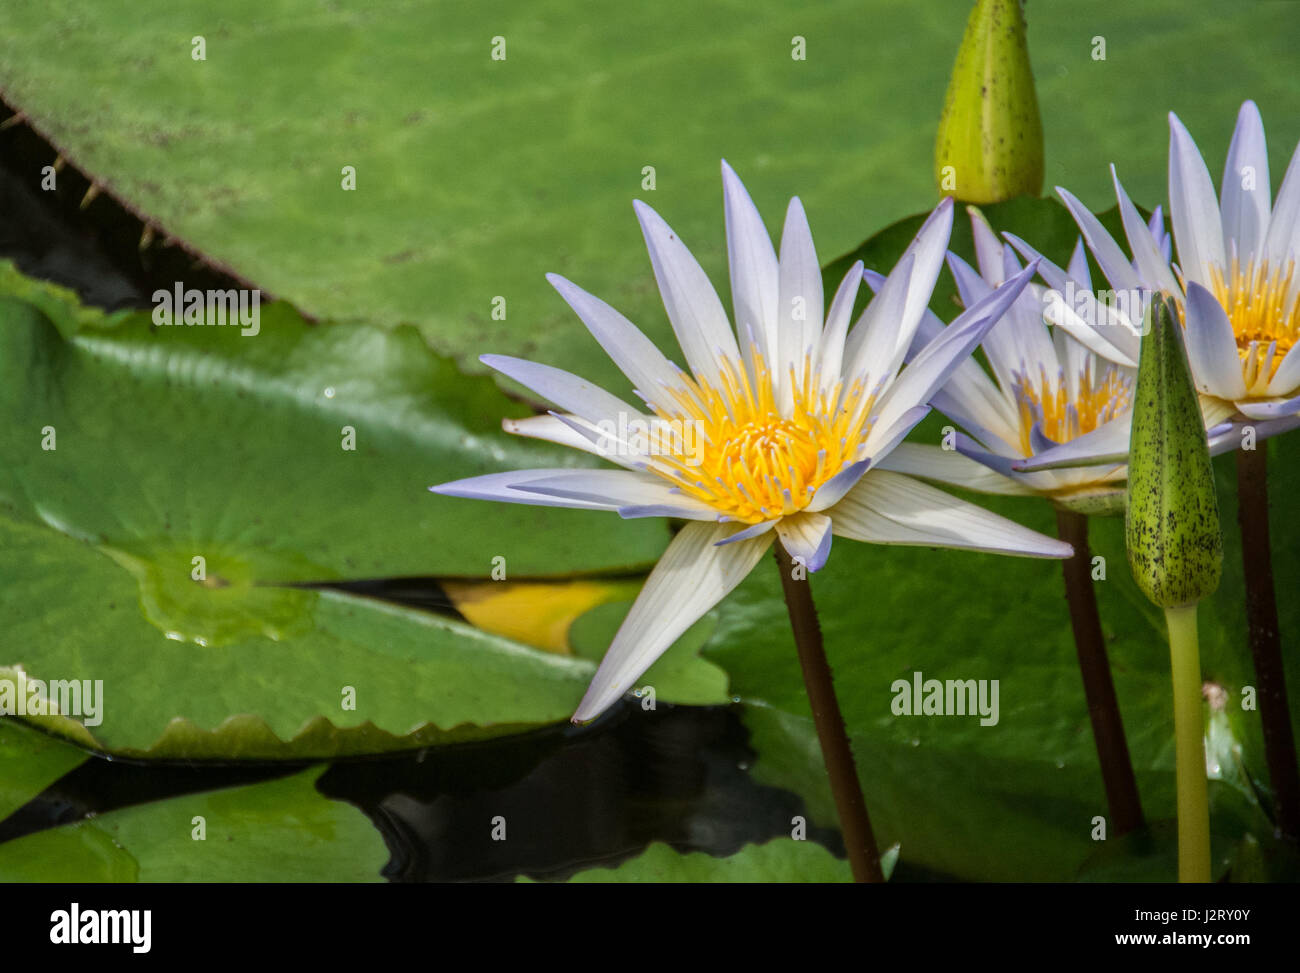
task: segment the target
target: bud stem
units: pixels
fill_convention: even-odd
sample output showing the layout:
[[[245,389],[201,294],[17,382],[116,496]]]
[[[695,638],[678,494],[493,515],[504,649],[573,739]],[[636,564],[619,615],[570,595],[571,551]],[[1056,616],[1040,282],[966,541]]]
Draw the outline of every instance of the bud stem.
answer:
[[[778,540],[774,547],[784,594],[822,753],[836,805],[845,846],[855,881],[878,883],[884,881],[877,845],[871,826],[849,740],[834,688],[832,672],[825,654],[821,631],[808,580],[795,580],[793,559]]]
[[[1183,883],[1207,883],[1211,881],[1211,863],[1208,797],[1202,704],[1202,677],[1200,672],[1196,604],[1165,609],[1171,655],[1175,730],[1179,881]]]

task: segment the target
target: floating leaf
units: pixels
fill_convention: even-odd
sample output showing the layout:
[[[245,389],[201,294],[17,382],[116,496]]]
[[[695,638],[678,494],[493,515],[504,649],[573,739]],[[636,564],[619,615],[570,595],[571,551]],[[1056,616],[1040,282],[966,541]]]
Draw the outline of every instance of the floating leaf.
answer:
[[[543,279],[558,271],[616,306],[667,348],[673,344],[629,202],[638,195],[658,208],[725,288],[719,158],[735,164],[771,223],[794,193],[802,196],[823,254],[841,252],[871,228],[932,204],[932,127],[950,71],[963,5],[938,9],[902,0],[792,7],[786,0],[755,0],[743,7],[692,2],[608,5],[597,18],[575,0],[547,0],[540,5],[373,2],[361,7],[294,0],[100,0],[92,5],[54,0],[0,7],[0,90],[63,154],[131,207],[198,251],[321,319],[415,324],[435,347],[471,369],[485,350],[560,364],[605,387],[623,389],[615,368]],[[1031,40],[1049,145],[1049,184],[1065,184],[1087,201],[1113,198],[1105,161],[1123,159],[1126,186],[1138,199],[1164,195],[1167,142],[1153,135],[1170,107],[1195,131],[1217,132],[1221,151],[1243,93],[1222,78],[1249,78],[1259,104],[1294,104],[1290,77],[1298,15],[1294,4],[1254,4],[1230,10],[1203,0],[1150,0],[1142,4],[1034,4]],[[1271,139],[1273,172],[1284,171],[1289,140]],[[1215,71],[1205,71],[1204,37],[1213,37]],[[206,61],[191,58],[194,35],[204,37]],[[343,166],[355,167],[356,190],[343,190]],[[496,296],[506,300],[505,318],[492,316]],[[492,57],[497,37],[504,39],[504,61]],[[1111,45],[1097,60],[1098,36]]]
[[[291,776],[263,783],[179,797],[114,811],[94,818],[46,830],[0,844],[0,881],[11,882],[378,882],[389,854],[378,831],[351,805],[324,797],[313,787],[323,768],[311,768]]]
[[[25,804],[52,783],[73,770],[87,759],[87,755],[82,751],[48,735],[27,727],[12,719],[0,719],[0,821]]]
[[[223,328],[150,327],[144,314],[65,336],[32,303],[0,298],[0,577],[7,603],[0,671],[11,678],[102,681],[105,713],[97,726],[53,711],[28,717],[89,747],[139,756],[276,757],[366,752],[507,733],[569,717],[593,671],[592,662],[547,654],[447,618],[376,602],[318,585],[349,579],[488,571],[499,554],[513,576],[623,567],[652,560],[667,536],[662,524],[614,522],[610,531],[575,528],[600,515],[532,507],[494,507],[430,495],[425,486],[454,474],[554,463],[559,450],[507,438],[496,428],[497,415],[512,408],[487,379],[466,379],[426,350],[412,330],[313,327],[281,304],[266,307],[256,337]],[[690,657],[660,680],[661,699],[716,700],[717,669]],[[357,451],[341,449],[344,425],[357,431]],[[44,306],[59,316],[73,312],[54,295]]]
[[[574,883],[672,883],[851,882],[852,878],[847,862],[836,858],[822,846],[812,842],[784,838],[773,840],[761,845],[747,845],[735,854],[725,857],[715,857],[702,852],[680,853],[667,844],[654,843],[638,856],[613,868],[597,868],[579,872],[567,881]]]

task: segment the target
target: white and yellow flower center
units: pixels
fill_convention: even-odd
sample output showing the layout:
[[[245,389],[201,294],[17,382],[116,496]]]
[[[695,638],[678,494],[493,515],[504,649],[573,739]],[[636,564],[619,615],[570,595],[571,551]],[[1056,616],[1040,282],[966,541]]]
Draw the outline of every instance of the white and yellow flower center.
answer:
[[[1300,340],[1300,282],[1297,278],[1295,261],[1291,260],[1282,265],[1272,265],[1266,260],[1257,263],[1253,258],[1243,268],[1234,256],[1226,272],[1217,266],[1211,268],[1211,290],[1225,311],[1233,329],[1248,393],[1254,395],[1268,394],[1266,388],[1287,352]]]
[[[648,469],[670,480],[681,492],[714,507],[721,516],[750,525],[786,516],[806,508],[821,485],[859,458],[859,450],[870,427],[869,418],[873,399],[857,381],[845,391],[841,381],[822,392],[819,377],[806,359],[802,376],[794,376],[793,408],[781,410],[773,378],[761,356],[755,356],[752,383],[747,368],[728,363],[715,382],[683,376],[682,387],[650,406],[660,419],[692,424],[699,432],[699,448],[692,453],[679,444],[670,454],[657,456]]]
[[[1044,369],[1036,378],[1025,375],[1017,376],[1015,390],[1019,407],[1020,446],[1025,457],[1033,455],[1031,429],[1040,422],[1042,433],[1057,444],[1065,443],[1092,431],[1131,408],[1134,376],[1112,364],[1094,373],[1094,363],[1090,360],[1081,371],[1072,390],[1061,377],[1049,377]]]

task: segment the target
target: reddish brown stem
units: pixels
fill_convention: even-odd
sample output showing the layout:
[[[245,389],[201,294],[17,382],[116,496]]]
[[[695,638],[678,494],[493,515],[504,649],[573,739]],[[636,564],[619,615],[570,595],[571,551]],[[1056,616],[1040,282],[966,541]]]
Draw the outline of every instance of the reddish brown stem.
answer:
[[[836,805],[847,855],[856,882],[884,882],[875,836],[871,826],[849,740],[834,688],[832,672],[825,654],[822,636],[807,577],[795,579],[795,562],[779,541],[774,546],[797,650],[821,748]]]
[[[1112,834],[1122,835],[1143,827],[1144,819],[1102,631],[1091,574],[1091,554],[1088,541],[1088,520],[1085,515],[1057,508],[1058,536],[1074,547],[1074,556],[1062,562],[1066,593],[1082,680],[1109,809]]]
[[[1256,449],[1241,449],[1236,452],[1238,519],[1241,533],[1250,647],[1256,673],[1258,699],[1267,761],[1274,798],[1274,824],[1281,834],[1293,840],[1300,839],[1300,775],[1286,689],[1272,567],[1268,514],[1267,461],[1266,443],[1260,443]]]

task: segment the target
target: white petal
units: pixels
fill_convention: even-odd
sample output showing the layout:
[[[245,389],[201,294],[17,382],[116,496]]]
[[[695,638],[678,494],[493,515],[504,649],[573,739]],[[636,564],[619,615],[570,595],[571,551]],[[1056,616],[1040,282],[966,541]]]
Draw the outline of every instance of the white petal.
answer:
[[[931,445],[903,442],[883,458],[878,468],[942,483],[977,492],[1012,495],[1024,495],[1034,492],[1016,480],[996,472],[956,451]]]
[[[1298,144],[1284,176],[1273,207],[1264,248],[1270,263],[1275,266],[1284,265],[1288,260],[1300,258],[1300,144]]]
[[[1109,463],[1123,463],[1127,461],[1130,439],[1131,413],[1125,413],[1072,440],[1051,447],[1013,464],[1015,471],[1029,472],[1070,467],[1098,465]]]
[[[989,280],[957,254],[950,252],[946,255],[946,261],[957,288],[959,298],[964,308],[972,306],[993,290],[996,284]]]
[[[1180,294],[1181,288],[1169,265],[1165,260],[1147,224],[1141,217],[1122,185],[1113,165],[1111,173],[1125,231],[1139,274],[1147,285],[1172,295]],[[1220,243],[1220,256],[1222,250],[1217,205],[1211,195],[1211,204],[1214,208],[1213,232]]]
[[[885,471],[872,471],[830,512],[835,535],[875,543],[946,547],[1036,557],[1069,557],[1073,553],[1069,546],[907,476]]]
[[[1263,420],[1252,420],[1248,423],[1254,428],[1256,444],[1266,439],[1300,427],[1300,411],[1283,417]],[[1211,439],[1210,446],[1211,455],[1218,455],[1240,447],[1242,443],[1242,424],[1235,424],[1230,426],[1226,432],[1219,436]]]
[[[1246,396],[1246,391],[1241,362],[1233,329],[1225,312],[1215,297],[1198,283],[1189,283],[1185,310],[1187,350],[1195,384],[1199,391],[1224,399],[1234,400]]]
[[[872,463],[870,458],[851,463],[818,487],[814,496],[805,509],[811,512],[818,513],[834,505],[857,483]],[[906,429],[900,435],[906,435]]]
[[[944,386],[930,396],[930,405],[992,450],[1009,455],[1019,455],[1020,431],[1020,421],[1017,404],[1010,400],[1015,392],[1010,392],[1002,399],[1003,413],[991,417],[993,422],[981,421],[982,415],[973,410],[970,396],[959,397],[960,387],[954,384],[963,372],[970,371],[965,362],[949,378]],[[973,363],[976,369],[982,370],[974,358],[969,358],[965,361]],[[984,381],[990,384],[986,375]]]
[[[617,510],[617,504],[591,499],[566,498],[525,492],[515,488],[527,485],[537,480],[547,480],[559,475],[572,474],[575,470],[559,468],[510,471],[461,479],[430,487],[430,491],[442,495],[463,498],[502,501],[526,505],[535,505],[584,509]]]
[[[780,271],[779,356],[774,369],[783,393],[788,393],[792,402],[793,388],[790,382],[790,368],[794,367],[797,380],[802,381],[805,359],[819,347],[824,313],[824,296],[820,270],[811,233],[801,202],[797,197],[790,200],[784,227],[779,258]]]
[[[930,399],[930,403],[941,412],[965,426],[972,433],[987,433],[998,438],[1019,441],[1019,419],[1018,408],[1002,391],[974,357],[968,357],[962,361]],[[947,328],[932,312],[928,312],[917,332],[918,341],[913,346],[916,355]]]
[[[914,255],[914,264],[902,318],[899,325],[896,353],[901,356],[911,344],[912,336],[930,303],[935,285],[944,263],[944,257],[950,240],[953,217],[953,200],[946,197],[932,212],[905,253]]]
[[[596,385],[566,371],[546,365],[508,356],[488,354],[480,356],[480,361],[529,388],[564,411],[573,413],[594,423],[604,420],[617,421],[621,415],[625,423],[635,418],[645,418],[639,410]]]
[[[816,572],[824,566],[830,554],[832,531],[832,519],[820,513],[800,513],[780,520],[776,525],[776,530],[782,544],[793,559],[804,565],[809,572]]]
[[[772,543],[770,532],[745,541],[718,546],[716,542],[735,532],[735,525],[689,523],[677,534],[651,573],[615,637],[573,718],[574,723],[590,721],[619,699],[679,636],[743,581]]]
[[[1142,285],[1136,272],[1119,246],[1088,208],[1068,191],[1058,186],[1057,191],[1070,212],[1111,287],[1116,289],[1135,290]]]
[[[968,206],[967,210],[972,226],[974,247],[980,275],[989,286],[995,286],[1004,280],[1004,266],[1002,254],[1002,242],[993,230],[980,210],[973,206]]]
[[[888,424],[877,422],[872,428],[861,448],[861,452],[872,462],[885,457],[897,447],[915,427],[927,417],[931,410],[930,405],[917,405],[899,415]]]
[[[1067,270],[1068,276],[1085,288],[1091,290],[1091,272],[1088,264],[1086,249],[1081,236],[1076,242]],[[1040,264],[1040,275],[1043,275],[1043,268]]]
[[[779,518],[751,525],[714,543],[718,546],[723,546],[751,539],[762,535],[773,529],[779,521]]]
[[[1036,272],[1036,265],[1032,264],[1013,279],[1009,280],[959,316],[944,332],[916,356],[883,395],[875,417],[879,428],[887,429],[906,411],[928,401],[932,395],[985,337]]]
[[[819,355],[819,367],[821,378],[821,392],[828,392],[840,378],[846,336],[854,304],[863,279],[863,263],[859,260],[854,263],[844,278],[831,303],[823,333]]]
[[[1284,396],[1300,388],[1300,344],[1296,344],[1288,351],[1277,368],[1269,382],[1268,389],[1270,394]]]
[[[846,389],[856,380],[860,379],[869,391],[875,389],[882,380],[893,375],[891,367],[896,355],[899,322],[903,316],[915,259],[913,255],[906,253],[881,285],[846,339],[842,370]]]
[[[1016,372],[1038,375],[1044,370],[1053,376],[1059,367],[1056,349],[1047,326],[1043,319],[1043,304],[1033,288],[1026,286],[1019,296],[1011,302],[1002,316],[988,332],[982,343],[990,364],[1004,388],[1010,387]],[[1003,252],[1006,258],[1004,280],[1015,277],[1021,269],[1009,244]]]
[[[637,200],[634,205],[643,233],[663,302],[682,350],[692,370],[699,376],[714,377],[723,372],[723,360],[741,361],[736,339],[720,300],[700,265],[667,223],[647,205]]]
[[[1170,112],[1169,185],[1171,224],[1181,267],[1188,280],[1208,285],[1211,280],[1211,267],[1224,267],[1223,226],[1211,177],[1200,152],[1186,129],[1176,115]]]
[[[1271,186],[1264,128],[1258,109],[1253,101],[1246,101],[1241,107],[1229,149],[1221,183],[1221,209],[1223,233],[1227,246],[1235,246],[1235,252],[1243,265],[1261,249],[1269,223]]]
[[[601,443],[598,437],[593,437],[573,428],[576,417],[568,416],[564,420],[555,415],[548,414],[519,419],[503,419],[502,428],[510,434],[552,442],[599,456],[626,467],[638,466],[643,462],[641,458],[629,452],[624,456],[622,450],[608,451],[608,442]]]
[[[748,333],[752,332],[770,369],[776,359],[779,288],[779,267],[777,257],[767,230],[755,205],[740,179],[724,159],[722,169],[729,266],[736,328],[743,347],[748,345]]]
[[[644,398],[653,402],[663,386],[674,388],[681,386],[679,372],[644,333],[614,308],[557,274],[547,274],[547,279],[583,322],[611,359],[629,379]]]
[[[515,485],[514,489],[531,494],[595,503],[614,508],[657,508],[674,510],[673,514],[662,514],[697,520],[718,520],[718,514],[715,509],[689,496],[681,494],[668,480],[655,475],[623,470],[577,470],[560,471],[550,476],[531,478],[525,482]]]
[[[1140,345],[1138,330],[1119,310],[1108,303],[1098,302],[1093,291],[1082,244],[1076,248],[1068,273],[1046,259],[1035,249],[1019,237],[1008,233],[1003,234],[1026,259],[1040,259],[1039,274],[1052,289],[1043,295],[1042,313],[1045,320],[1070,334],[1075,339],[1103,358],[1130,367],[1135,367]],[[1091,313],[1079,314],[1079,306]]]
[[[929,216],[849,335],[845,353],[845,379],[862,378],[868,389],[873,389],[896,374],[906,355],[928,306],[943,263],[952,228],[953,202],[949,197],[941,202]],[[900,286],[905,293],[895,293]]]
[[[1284,418],[1300,412],[1300,395],[1289,399],[1264,401],[1253,400],[1249,401],[1239,401],[1235,403],[1237,409],[1249,419],[1266,420]]]

